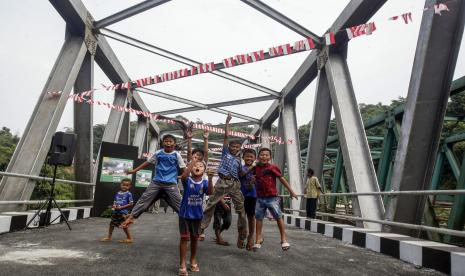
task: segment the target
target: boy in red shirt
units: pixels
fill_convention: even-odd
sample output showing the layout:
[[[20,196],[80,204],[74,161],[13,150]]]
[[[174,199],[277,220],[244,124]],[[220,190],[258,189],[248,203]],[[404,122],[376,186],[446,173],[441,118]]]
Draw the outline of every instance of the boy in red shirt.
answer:
[[[263,220],[266,215],[266,210],[268,209],[276,221],[280,232],[282,250],[286,251],[290,248],[290,244],[287,241],[285,231],[284,222],[282,218],[282,214],[280,208],[280,200],[276,186],[276,178],[279,178],[280,181],[290,193],[291,197],[297,199],[297,195],[293,191],[288,182],[282,175],[280,170],[276,165],[268,163],[271,161],[271,150],[267,148],[261,148],[259,152],[259,162],[252,170],[256,179],[257,200],[255,212],[256,222],[256,243],[254,246],[254,251],[258,251],[260,249],[263,242],[262,234]]]

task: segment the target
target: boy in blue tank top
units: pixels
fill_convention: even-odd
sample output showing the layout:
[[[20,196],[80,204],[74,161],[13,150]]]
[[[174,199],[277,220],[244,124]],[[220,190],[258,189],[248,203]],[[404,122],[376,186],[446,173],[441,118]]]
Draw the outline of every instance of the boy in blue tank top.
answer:
[[[210,195],[213,190],[212,178],[213,176],[213,171],[208,171],[208,180],[204,179],[203,177],[206,167],[202,161],[195,158],[184,171],[181,177],[184,191],[179,212],[179,229],[181,237],[180,242],[180,262],[179,275],[188,275],[186,264],[187,248],[188,241],[190,241],[191,252],[190,261],[190,269],[192,272],[196,272],[200,271],[196,258],[197,248],[198,241],[200,237],[200,228],[203,215],[203,207],[202,209],[204,195],[206,194]]]

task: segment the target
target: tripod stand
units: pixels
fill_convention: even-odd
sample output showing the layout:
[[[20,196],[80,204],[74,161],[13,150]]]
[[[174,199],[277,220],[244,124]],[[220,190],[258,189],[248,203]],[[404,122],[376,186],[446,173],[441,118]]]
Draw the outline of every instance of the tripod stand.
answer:
[[[51,185],[51,190],[48,198],[44,204],[40,207],[30,221],[26,224],[25,228],[26,230],[38,215],[39,217],[39,226],[47,227],[51,224],[56,220],[60,218],[63,218],[69,229],[70,230],[72,230],[65,215],[64,215],[62,211],[55,200],[54,196],[55,186],[56,174],[58,165],[56,163],[54,166],[54,170],[53,177]],[[51,213],[52,205],[56,207],[59,211],[60,212],[60,216],[56,217],[54,220],[50,221],[51,217]],[[42,220],[41,212],[45,209],[45,215]]]

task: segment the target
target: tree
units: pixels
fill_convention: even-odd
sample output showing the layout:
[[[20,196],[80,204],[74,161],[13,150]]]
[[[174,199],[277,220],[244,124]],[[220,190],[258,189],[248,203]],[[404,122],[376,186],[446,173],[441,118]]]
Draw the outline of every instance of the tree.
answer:
[[[10,131],[10,129],[6,127],[3,127],[0,131],[0,171],[5,171],[9,163],[11,156],[12,156],[15,149],[16,145],[19,141],[19,137],[17,135],[13,135]]]

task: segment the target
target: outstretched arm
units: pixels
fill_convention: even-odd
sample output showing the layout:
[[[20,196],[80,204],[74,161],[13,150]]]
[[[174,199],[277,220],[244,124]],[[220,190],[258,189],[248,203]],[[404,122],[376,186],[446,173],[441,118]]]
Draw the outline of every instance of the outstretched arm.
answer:
[[[213,194],[213,180],[214,170],[210,169],[207,171],[208,177],[208,190],[207,194],[209,195]]]
[[[186,132],[187,146],[187,162],[190,162],[192,159],[192,138],[193,136],[192,131],[188,131]]]
[[[229,126],[230,121],[232,118],[232,117],[231,113],[228,113],[225,125],[224,141],[223,145],[228,145],[228,137],[230,130],[230,124]]]
[[[209,134],[208,130],[204,130],[203,136],[204,140],[204,160],[207,164],[208,162],[208,148],[209,150],[208,144],[208,140]]]
[[[140,165],[136,168],[132,170],[128,170],[127,169],[126,174],[131,174],[135,173],[140,170],[146,167],[150,164],[152,163],[146,161]]]
[[[191,162],[183,171],[182,176],[181,174],[181,179],[182,181],[186,181],[188,179],[189,175],[192,170],[192,169],[196,162]]]
[[[279,178],[279,179],[281,182],[289,192],[291,196],[291,198],[293,198],[297,199],[297,195],[294,192],[290,186],[290,185],[286,179],[282,176],[280,177]]]

